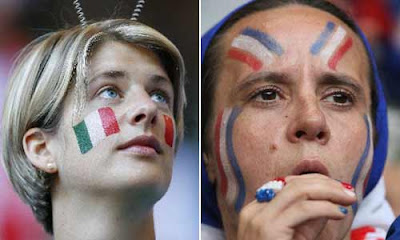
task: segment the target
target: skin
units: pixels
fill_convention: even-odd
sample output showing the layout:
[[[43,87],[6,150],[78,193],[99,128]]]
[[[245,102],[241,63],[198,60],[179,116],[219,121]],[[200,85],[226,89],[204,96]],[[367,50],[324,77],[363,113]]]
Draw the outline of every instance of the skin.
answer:
[[[226,108],[239,107],[243,110],[236,120],[233,130],[233,147],[244,179],[246,192],[244,206],[238,214],[234,209],[233,203],[229,202],[217,191],[218,204],[222,214],[224,228],[227,239],[349,239],[349,231],[353,217],[350,205],[362,199],[363,189],[362,185],[372,163],[372,146],[355,188],[357,198],[346,193],[338,180],[350,183],[357,165],[366,146],[367,137],[367,127],[363,116],[367,116],[370,123],[370,88],[368,82],[368,67],[366,54],[361,42],[353,32],[340,20],[325,12],[304,6],[293,5],[285,7],[256,13],[240,20],[225,34],[220,43],[222,52],[213,104],[213,116],[208,127],[211,134],[207,136],[210,146],[214,146],[214,135],[215,117]],[[286,52],[271,64],[255,72],[247,65],[239,61],[226,57],[232,41],[245,27],[251,27],[267,33],[275,39]],[[318,56],[311,56],[310,48],[329,20],[343,27],[353,39],[353,46],[339,62],[335,71],[324,64]],[[270,203],[259,203],[254,200],[255,191],[265,183],[279,176],[286,176],[287,184]],[[306,160],[318,160],[329,170],[329,177],[317,173],[298,176],[289,176],[297,165]],[[207,168],[211,181],[219,181],[214,149],[206,153]],[[324,82],[322,77],[328,74],[337,80],[344,75],[357,89],[338,81]],[[346,206],[349,211],[347,215],[340,212],[339,206]]]
[[[86,106],[82,113],[73,119],[74,105],[72,90],[65,102],[60,125],[55,134],[48,134],[33,128],[26,134],[25,143],[27,152],[35,165],[48,172],[56,173],[55,181],[52,190],[54,234],[56,239],[131,239],[133,235],[140,239],[154,239],[153,206],[166,192],[171,179],[174,150],[165,142],[163,113],[173,118],[172,110],[174,102],[174,94],[171,82],[156,55],[148,50],[119,42],[106,42],[99,46],[89,62],[88,75],[89,82]],[[114,110],[121,132],[107,137],[87,153],[81,154],[72,127],[90,113],[104,106],[110,107]],[[140,135],[154,136],[161,144],[161,153],[147,155],[137,149],[129,151],[117,150],[118,146]],[[54,165],[49,169],[49,163]]]

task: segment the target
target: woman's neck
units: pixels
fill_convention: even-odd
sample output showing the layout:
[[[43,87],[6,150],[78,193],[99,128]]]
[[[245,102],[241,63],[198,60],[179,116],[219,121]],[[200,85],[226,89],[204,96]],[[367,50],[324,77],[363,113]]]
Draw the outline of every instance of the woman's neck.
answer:
[[[68,196],[64,194],[54,194],[52,203],[53,205],[53,227],[55,240],[72,239],[85,239],[89,240],[116,239],[120,240],[131,239],[155,239],[152,204],[148,206],[138,203],[137,199],[121,198],[113,197],[95,196],[88,196],[84,194],[74,194],[74,197]]]

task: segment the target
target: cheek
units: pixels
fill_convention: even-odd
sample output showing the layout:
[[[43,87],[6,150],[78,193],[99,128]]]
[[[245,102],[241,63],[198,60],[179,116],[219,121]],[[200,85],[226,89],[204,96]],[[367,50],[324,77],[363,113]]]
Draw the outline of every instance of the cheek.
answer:
[[[282,136],[279,132],[281,128],[268,123],[264,121],[258,122],[254,120],[263,118],[258,118],[237,107],[232,109],[226,109],[217,116],[214,131],[214,149],[217,166],[217,189],[219,194],[225,199],[227,204],[234,207],[236,211],[239,211],[247,198],[254,197],[245,192],[249,192],[248,185],[250,188],[250,192],[255,192],[256,188],[262,185],[269,176],[274,176],[274,170],[276,166],[271,166],[269,157],[277,150],[279,139],[277,136]]]
[[[166,143],[169,147],[174,148],[175,144],[176,132],[175,124],[173,120],[170,116],[164,114],[163,116],[164,126],[164,139]]]
[[[336,121],[335,124],[331,122],[331,131],[332,137],[329,144],[330,146],[330,156],[329,161],[332,177],[339,180],[350,183],[355,189],[357,196],[358,202],[352,206],[354,212],[356,212],[359,204],[363,198],[363,195],[365,191],[365,184],[368,179],[368,175],[372,165],[373,151],[372,127],[370,121],[366,115],[365,117],[352,118],[352,121],[348,120],[344,122]]]
[[[240,164],[247,188],[248,192],[255,193],[255,191],[269,179],[272,179],[278,177],[278,173],[288,168],[291,163],[290,161],[284,161],[286,152],[285,125],[275,117],[260,115],[260,113],[248,113],[244,111],[238,119],[235,126],[234,133],[234,142],[235,152]]]
[[[364,138],[364,146],[363,150],[358,159],[358,161],[352,176],[352,180],[351,182],[353,186],[355,186],[356,193],[359,200],[358,203],[362,200],[365,190],[372,164],[373,156],[373,148],[372,129],[369,118],[365,115],[364,120],[365,128],[367,129],[366,134]],[[357,204],[353,204],[353,211],[357,211]]]
[[[119,124],[118,123],[114,111],[108,107],[104,107],[92,112],[85,117],[83,121],[72,127],[81,153],[84,154],[91,150],[91,149],[95,147],[102,141],[107,138],[107,137],[120,132]]]

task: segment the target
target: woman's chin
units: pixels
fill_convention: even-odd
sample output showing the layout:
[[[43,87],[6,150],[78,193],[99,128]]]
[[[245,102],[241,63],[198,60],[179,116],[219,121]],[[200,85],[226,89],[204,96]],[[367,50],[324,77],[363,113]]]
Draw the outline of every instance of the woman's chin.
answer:
[[[109,184],[105,183],[109,191],[140,191],[145,190],[147,191],[158,192],[163,195],[167,190],[169,186],[171,180],[172,172],[167,170],[161,166],[153,165],[145,168],[139,169],[120,169],[114,173],[110,179]],[[98,186],[101,188],[103,186]]]

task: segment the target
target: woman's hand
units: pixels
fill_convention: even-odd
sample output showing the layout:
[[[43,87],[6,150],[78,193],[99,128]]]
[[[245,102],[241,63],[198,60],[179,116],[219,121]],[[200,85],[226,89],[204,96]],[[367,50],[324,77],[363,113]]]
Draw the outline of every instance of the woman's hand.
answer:
[[[297,176],[289,176],[285,178],[286,184],[276,197],[269,202],[258,203],[256,199],[243,208],[240,213],[239,219],[238,240],[270,240],[293,240],[313,240],[320,234],[329,219],[337,220],[341,220],[345,218],[348,211],[346,207],[357,201],[353,190],[348,189],[338,181],[332,179],[320,174],[308,174]]]

